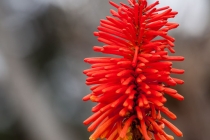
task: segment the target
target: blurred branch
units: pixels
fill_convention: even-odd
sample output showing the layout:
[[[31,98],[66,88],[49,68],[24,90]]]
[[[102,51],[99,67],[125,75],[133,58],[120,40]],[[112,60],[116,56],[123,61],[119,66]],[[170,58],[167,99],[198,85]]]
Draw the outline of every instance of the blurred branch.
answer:
[[[14,48],[18,48],[18,44],[14,36],[11,32],[5,31],[5,29],[0,27],[1,32],[0,35],[0,41],[2,46],[0,50],[4,56],[8,69],[8,75],[5,83],[5,89],[9,89],[9,95],[7,96],[12,103],[14,110],[17,111],[25,130],[30,134],[30,139],[37,140],[67,140],[69,139],[67,135],[62,129],[62,128],[54,116],[52,111],[49,106],[48,101],[44,98],[42,94],[38,93],[37,86],[35,79],[24,61],[15,54]],[[75,139],[72,136],[71,139]]]

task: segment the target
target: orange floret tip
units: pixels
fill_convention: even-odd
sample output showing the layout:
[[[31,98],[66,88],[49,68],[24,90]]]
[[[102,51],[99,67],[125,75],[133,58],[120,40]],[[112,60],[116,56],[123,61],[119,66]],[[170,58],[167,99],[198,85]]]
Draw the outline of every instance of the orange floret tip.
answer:
[[[109,2],[115,10],[110,10],[111,16],[107,16],[106,19],[101,19],[97,31],[93,33],[97,38],[104,45],[100,46],[94,46],[92,50],[105,54],[110,54],[106,57],[95,57],[85,58],[84,62],[89,63],[92,67],[83,71],[87,77],[86,84],[90,86],[91,93],[83,97],[83,101],[91,101],[97,103],[92,109],[93,115],[86,119],[83,123],[88,126],[88,131],[93,132],[89,140],[100,140],[104,139],[111,140],[132,140],[136,139],[153,140],[174,140],[173,136],[167,134],[164,129],[166,125],[176,136],[182,137],[183,135],[180,130],[162,116],[162,114],[175,121],[178,117],[165,106],[167,100],[165,96],[166,94],[175,99],[182,101],[185,98],[176,91],[173,86],[185,84],[183,80],[171,76],[171,74],[184,74],[184,69],[173,68],[173,61],[183,61],[185,57],[179,56],[170,56],[169,53],[175,53],[175,39],[167,33],[171,30],[177,28],[179,24],[167,20],[173,18],[179,13],[174,11],[168,6],[157,8],[159,0],[149,5],[146,0],[128,0],[128,4],[122,3],[118,4],[112,1]]]

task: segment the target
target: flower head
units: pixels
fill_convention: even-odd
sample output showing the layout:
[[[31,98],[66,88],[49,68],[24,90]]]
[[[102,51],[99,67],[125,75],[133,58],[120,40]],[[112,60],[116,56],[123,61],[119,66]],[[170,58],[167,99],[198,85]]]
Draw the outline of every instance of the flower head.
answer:
[[[172,61],[183,61],[185,57],[177,56],[168,56],[169,52],[174,53],[174,38],[168,35],[168,31],[178,27],[177,23],[168,22],[168,18],[174,18],[177,12],[172,11],[171,7],[154,8],[160,3],[157,1],[147,6],[147,0],[128,0],[129,5],[122,3],[119,5],[111,1],[109,3],[118,10],[111,10],[112,17],[107,15],[106,20],[101,20],[98,28],[99,32],[94,32],[94,35],[97,36],[99,41],[105,44],[104,46],[93,46],[94,51],[101,52],[107,54],[113,54],[109,57],[101,57],[85,58],[84,61],[92,65],[90,69],[84,70],[84,74],[88,76],[86,83],[88,85],[92,85],[90,89],[93,91],[82,99],[85,101],[90,100],[99,104],[92,108],[93,115],[84,121],[84,124],[92,124],[88,127],[88,131],[95,131],[90,137],[91,140],[102,139],[106,138],[108,140],[137,140],[141,139],[148,140],[174,140],[173,136],[166,134],[164,127],[166,126],[174,132],[178,136],[182,136],[182,132],[161,115],[163,113],[171,119],[176,119],[176,115],[171,112],[164,105],[167,100],[164,96],[166,94],[179,100],[185,99],[175,90],[170,87],[173,86],[185,83],[180,79],[171,77],[170,73],[181,74],[185,71],[181,69],[172,68]]]

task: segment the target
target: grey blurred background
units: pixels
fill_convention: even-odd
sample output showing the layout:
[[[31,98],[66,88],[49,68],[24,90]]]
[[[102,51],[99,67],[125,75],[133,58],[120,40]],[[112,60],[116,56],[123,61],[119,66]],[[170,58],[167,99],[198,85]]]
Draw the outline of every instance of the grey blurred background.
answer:
[[[99,44],[93,34],[99,24],[99,20],[110,14],[108,0],[0,0],[0,140],[87,140],[90,134],[86,130],[87,127],[82,124],[83,120],[91,114],[91,108],[94,104],[89,102],[85,103],[80,100],[84,95],[90,93],[89,89],[85,84],[85,77],[81,71],[90,67],[82,61],[86,57],[101,55],[92,51],[92,46]],[[179,12],[177,18],[170,20],[180,24],[179,28],[170,33],[176,38],[176,54],[185,56],[185,61],[173,64],[175,67],[185,69],[185,74],[177,76],[185,80],[185,85],[175,87],[186,97],[182,103],[169,97],[167,105],[171,110],[177,114],[178,119],[172,122],[184,132],[184,138],[174,138],[180,140],[210,140],[210,57],[210,0],[204,0],[195,1],[189,0],[160,0],[161,6],[170,5],[174,10]],[[113,0],[118,3],[121,1],[127,3],[126,0]],[[155,0],[149,0],[150,3]]]

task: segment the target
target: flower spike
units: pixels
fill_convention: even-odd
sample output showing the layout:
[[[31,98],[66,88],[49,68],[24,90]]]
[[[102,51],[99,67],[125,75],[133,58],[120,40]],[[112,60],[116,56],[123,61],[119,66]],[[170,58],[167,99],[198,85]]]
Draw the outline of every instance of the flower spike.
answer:
[[[169,56],[168,52],[175,53],[174,46],[175,39],[168,34],[169,30],[177,28],[179,24],[167,21],[170,18],[174,18],[177,13],[168,6],[160,8],[155,8],[159,4],[159,0],[147,6],[147,0],[128,0],[128,5],[123,3],[117,4],[112,1],[108,2],[117,10],[110,10],[112,16],[107,16],[105,20],[100,20],[100,26],[98,26],[98,31],[93,34],[98,37],[98,41],[103,43],[105,46],[94,46],[92,50],[99,52],[113,55],[109,57],[93,57],[84,59],[85,62],[91,64],[91,68],[82,72],[89,77],[85,80],[87,85],[92,85],[90,89],[93,91],[82,99],[85,101],[90,100],[98,104],[92,108],[93,115],[84,121],[85,126],[89,124],[88,131],[93,132],[89,140],[107,139],[108,140],[164,140],[174,140],[173,136],[166,134],[164,127],[166,126],[174,132],[179,138],[183,135],[181,131],[162,116],[162,112],[173,121],[178,117],[165,106],[167,100],[164,95],[166,94],[178,100],[183,100],[184,97],[171,87],[180,84],[184,84],[183,80],[177,78],[171,77],[171,73],[178,74],[183,74],[184,70],[172,67],[172,61],[183,61],[185,57],[179,56]]]

